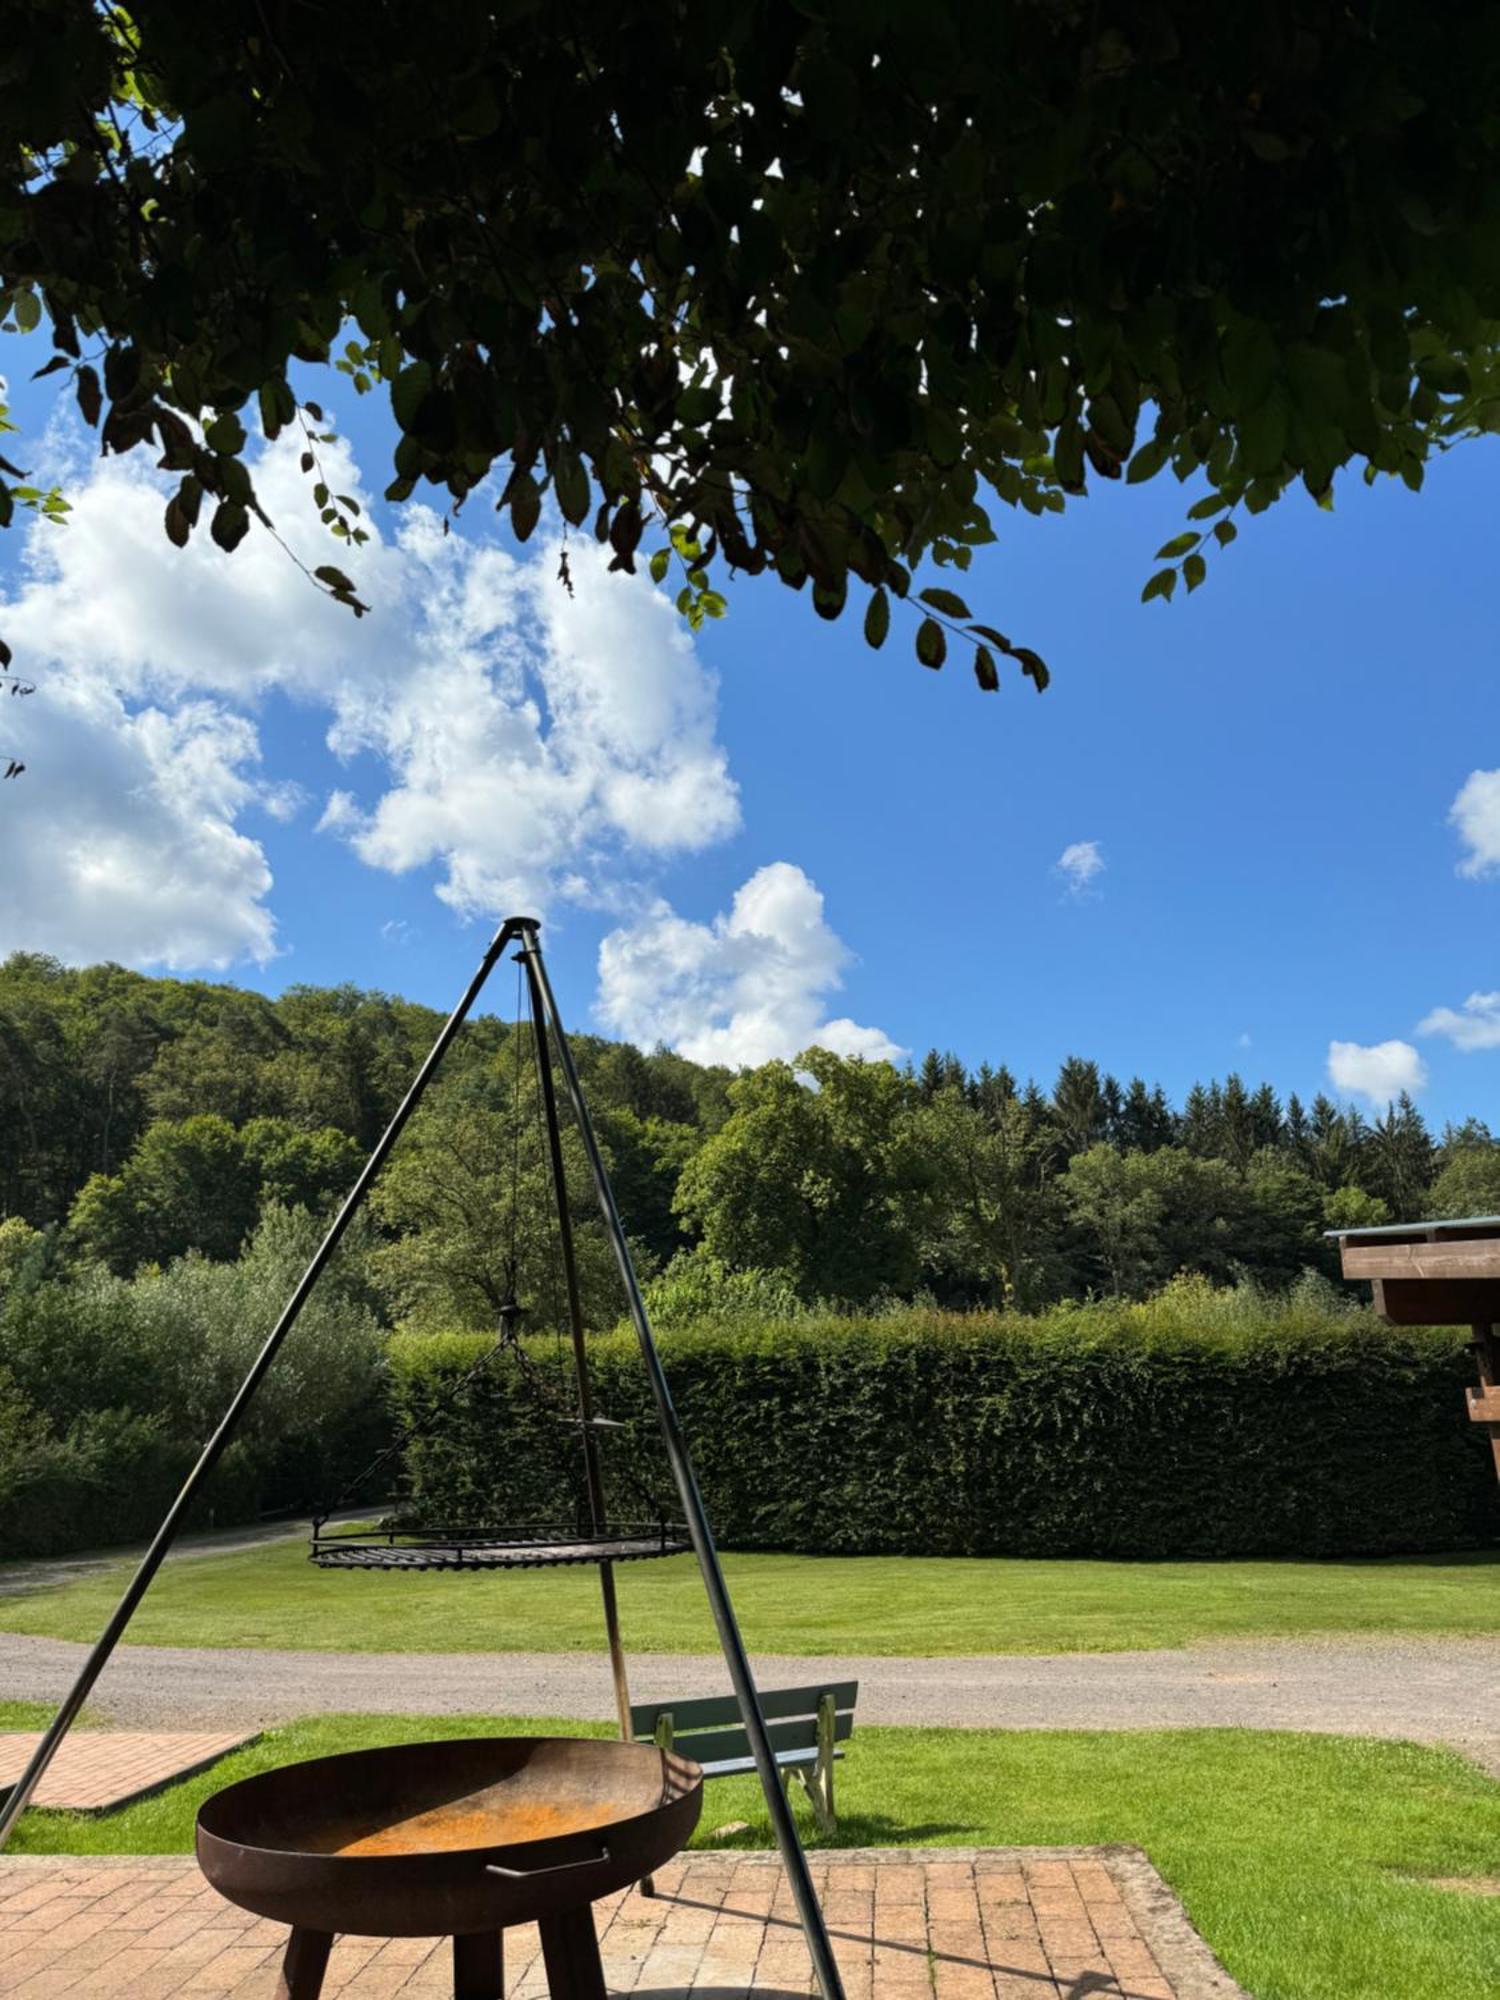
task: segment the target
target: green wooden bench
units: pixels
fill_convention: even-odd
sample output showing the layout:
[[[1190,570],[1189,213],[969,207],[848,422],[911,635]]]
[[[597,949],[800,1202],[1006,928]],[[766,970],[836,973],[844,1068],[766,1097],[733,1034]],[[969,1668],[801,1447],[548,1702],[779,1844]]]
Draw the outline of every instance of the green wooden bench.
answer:
[[[838,1746],[852,1736],[858,1681],[760,1692],[760,1701],[776,1762],[789,1796],[796,1781],[806,1790],[818,1828],[828,1834],[836,1829],[832,1766],[845,1754]],[[651,1742],[699,1763],[706,1779],[743,1775],[756,1769],[735,1697],[731,1696],[663,1701],[631,1706],[631,1727],[634,1740]],[[651,1894],[649,1881],[640,1886]]]

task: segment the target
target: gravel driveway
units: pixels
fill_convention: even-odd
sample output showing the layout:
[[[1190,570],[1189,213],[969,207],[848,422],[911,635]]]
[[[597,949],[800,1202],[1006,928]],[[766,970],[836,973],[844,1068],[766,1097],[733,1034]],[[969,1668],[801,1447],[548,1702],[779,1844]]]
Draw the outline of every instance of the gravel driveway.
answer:
[[[971,1727],[1119,1729],[1228,1726],[1315,1731],[1444,1742],[1462,1749],[1500,1777],[1500,1636],[1212,1642],[1183,1649],[1124,1653],[940,1658],[761,1656],[754,1663],[762,1686],[793,1685],[854,1677],[862,1683],[858,1718],[865,1723]],[[133,1726],[222,1727],[264,1724],[316,1712],[505,1713],[607,1719],[614,1708],[603,1654],[389,1654],[120,1646],[98,1685],[91,1706],[104,1719]],[[80,1643],[0,1633],[0,1691],[10,1698],[56,1700],[65,1691],[87,1651]],[[635,1654],[629,1663],[636,1699],[725,1692],[728,1676],[715,1656]]]

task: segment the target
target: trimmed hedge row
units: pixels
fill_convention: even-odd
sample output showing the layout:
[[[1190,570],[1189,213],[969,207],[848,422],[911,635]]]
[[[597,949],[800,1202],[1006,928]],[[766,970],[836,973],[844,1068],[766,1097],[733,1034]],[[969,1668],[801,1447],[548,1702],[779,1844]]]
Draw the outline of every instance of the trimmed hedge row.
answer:
[[[726,1547],[821,1553],[991,1554],[1141,1558],[1370,1554],[1470,1546],[1500,1535],[1500,1506],[1487,1443],[1466,1420],[1464,1333],[1390,1328],[1372,1315],[1318,1304],[1254,1302],[1184,1282],[1147,1304],[1059,1309],[1037,1318],[909,1312],[898,1316],[707,1324],[662,1337],[663,1354],[716,1532]],[[392,1378],[401,1422],[413,1430],[406,1453],[409,1493],[431,1524],[569,1517],[578,1500],[575,1438],[510,1357],[489,1356],[483,1336],[404,1337],[392,1343]],[[630,1424],[605,1444],[613,1510],[640,1519],[651,1497],[671,1515],[671,1487],[632,1336],[618,1331],[592,1341],[599,1409]],[[563,1394],[567,1378],[549,1342],[531,1342],[532,1372]]]

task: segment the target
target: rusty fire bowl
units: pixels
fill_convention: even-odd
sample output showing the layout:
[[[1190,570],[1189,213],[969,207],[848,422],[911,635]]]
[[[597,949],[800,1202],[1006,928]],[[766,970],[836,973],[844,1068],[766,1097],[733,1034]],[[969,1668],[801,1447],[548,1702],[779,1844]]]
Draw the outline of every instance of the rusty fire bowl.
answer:
[[[197,1815],[196,1852],[203,1874],[226,1899],[265,1918],[317,1931],[368,1936],[433,1936],[494,1930],[578,1907],[638,1881],[682,1849],[699,1819],[703,1779],[698,1765],[646,1743],[519,1736],[407,1744],[308,1760],[243,1780],[208,1798]]]

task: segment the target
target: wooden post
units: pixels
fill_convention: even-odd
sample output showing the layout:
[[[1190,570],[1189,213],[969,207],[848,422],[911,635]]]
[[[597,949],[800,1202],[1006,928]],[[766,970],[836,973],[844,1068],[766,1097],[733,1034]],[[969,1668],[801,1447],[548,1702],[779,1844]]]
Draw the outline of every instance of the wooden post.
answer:
[[[1485,1425],[1489,1436],[1497,1475],[1500,1478],[1500,1342],[1496,1341],[1494,1325],[1485,1323],[1477,1323],[1472,1326],[1474,1351],[1479,1375],[1479,1387],[1468,1391],[1470,1419]]]
[[[1479,1382],[1465,1393],[1469,1419],[1486,1428],[1496,1473],[1500,1479],[1500,1341],[1495,1336],[1500,1320],[1500,1216],[1415,1222],[1337,1233],[1344,1278],[1371,1283],[1375,1312],[1389,1323],[1402,1326],[1470,1324]]]

